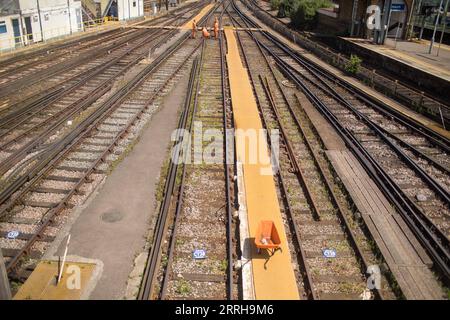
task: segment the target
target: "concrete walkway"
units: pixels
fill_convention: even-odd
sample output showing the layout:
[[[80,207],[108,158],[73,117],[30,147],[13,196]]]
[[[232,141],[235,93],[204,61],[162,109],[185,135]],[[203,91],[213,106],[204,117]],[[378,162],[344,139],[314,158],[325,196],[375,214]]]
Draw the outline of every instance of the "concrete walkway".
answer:
[[[89,299],[120,299],[124,297],[128,278],[133,267],[135,258],[144,248],[149,231],[150,223],[155,217],[155,194],[159,173],[167,154],[167,149],[172,131],[176,127],[179,107],[183,104],[187,83],[188,76],[184,76],[164,100],[164,104],[151,120],[149,125],[142,133],[140,140],[135,146],[132,152],[121,162],[107,179],[96,195],[87,202],[88,203],[70,229],[71,237],[71,243],[69,249],[69,254],[88,258],[101,260],[104,264],[103,272],[92,294]],[[62,254],[65,246],[61,245],[58,249],[56,254]]]

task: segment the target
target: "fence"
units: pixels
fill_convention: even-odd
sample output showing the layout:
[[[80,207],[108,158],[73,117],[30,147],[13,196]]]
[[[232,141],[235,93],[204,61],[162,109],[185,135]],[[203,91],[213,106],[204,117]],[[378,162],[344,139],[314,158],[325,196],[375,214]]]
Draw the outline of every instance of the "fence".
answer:
[[[41,33],[40,31],[22,35],[17,37],[13,37],[5,39],[0,39],[0,55],[10,52],[22,47],[26,46],[35,45],[39,43],[44,43],[50,40],[56,40],[61,38],[70,34],[76,33],[88,30],[88,29],[100,26],[105,24],[109,21],[118,21],[117,17],[107,17],[102,18],[93,20],[85,21],[79,24],[75,27],[71,28],[67,26],[58,28],[46,29]]]

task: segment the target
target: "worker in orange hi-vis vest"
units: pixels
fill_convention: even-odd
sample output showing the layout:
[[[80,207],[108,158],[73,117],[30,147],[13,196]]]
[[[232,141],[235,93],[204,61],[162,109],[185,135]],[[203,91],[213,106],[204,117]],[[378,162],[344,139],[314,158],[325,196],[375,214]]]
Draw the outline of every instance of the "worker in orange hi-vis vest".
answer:
[[[217,17],[215,18],[214,29],[214,33],[215,39],[218,39],[219,31],[219,22]]]
[[[202,32],[203,36],[205,39],[209,39],[210,38],[210,34],[207,30],[206,27],[203,27]]]
[[[192,38],[194,39],[196,38],[196,34],[197,28],[196,20],[194,19],[192,23]]]

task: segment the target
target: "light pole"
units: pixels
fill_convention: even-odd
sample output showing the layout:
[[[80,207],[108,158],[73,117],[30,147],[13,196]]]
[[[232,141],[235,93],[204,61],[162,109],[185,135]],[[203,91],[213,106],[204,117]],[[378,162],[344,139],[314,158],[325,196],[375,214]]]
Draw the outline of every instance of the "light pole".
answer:
[[[411,5],[409,18],[408,20],[406,36],[406,40],[409,40],[411,36],[413,30],[413,26],[411,26],[413,14],[414,10],[415,0],[413,0]]]
[[[68,13],[69,25],[70,34],[72,34],[72,29],[71,16],[70,9],[71,11],[70,6],[70,0],[67,0]]]
[[[440,40],[437,52],[437,56],[439,56],[439,54],[442,42],[443,42],[443,37],[445,32],[446,26],[446,19],[448,10],[449,0],[447,0],[444,9],[444,15],[445,13],[443,25],[442,27]]]
[[[383,15],[382,20],[381,29],[379,33],[378,38],[377,44],[379,44],[383,45],[385,41],[385,38],[387,35],[388,30],[391,16],[391,12],[392,0],[385,0],[383,11]]]
[[[350,36],[353,37],[354,35],[355,22],[357,13],[358,4],[358,0],[354,0],[353,2],[352,19],[351,29]]]
[[[435,26],[434,29],[432,38],[430,43],[429,52],[427,53],[431,54],[433,46],[435,39],[435,37],[439,20],[441,14],[443,2],[443,0],[441,0],[438,11],[436,18]]]
[[[37,8],[39,20],[41,35],[41,41],[44,41],[44,37],[42,23],[41,11],[40,10],[39,0],[36,0],[37,4]]]

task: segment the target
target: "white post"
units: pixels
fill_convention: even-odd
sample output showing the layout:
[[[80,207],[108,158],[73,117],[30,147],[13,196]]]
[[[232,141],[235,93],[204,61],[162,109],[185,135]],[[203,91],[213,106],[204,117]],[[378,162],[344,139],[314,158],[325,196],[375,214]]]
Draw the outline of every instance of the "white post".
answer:
[[[437,31],[437,27],[441,13],[443,2],[443,0],[441,0],[436,18],[435,26],[434,29],[432,38],[430,42],[429,52],[427,53],[431,54],[435,39],[436,31]]]
[[[9,285],[9,282],[3,257],[1,249],[0,250],[0,300],[10,300],[11,298],[11,293]]]
[[[444,11],[445,17],[444,15],[444,20],[442,26],[441,35],[439,44],[436,56],[439,56],[441,46],[443,41],[443,37],[445,33],[446,25],[446,19],[448,10],[449,0],[447,0],[446,3]]]
[[[66,245],[64,254],[63,259],[61,266],[58,277],[56,285],[57,283],[58,285],[61,279],[64,268],[64,266],[68,250],[68,248],[70,240],[71,235],[69,233]]]
[[[70,0],[67,0],[68,15],[69,25],[70,34],[72,34],[72,25],[71,21],[70,6]]]
[[[414,11],[415,0],[413,0],[411,5],[409,18],[408,20],[406,34],[406,40],[409,40],[410,36],[412,32],[413,27],[411,27],[413,13]]]
[[[397,28],[395,38],[395,42],[394,47],[395,49],[397,45],[398,35],[400,28],[401,27],[403,27],[403,24],[401,23],[399,23],[399,26]]]
[[[42,20],[40,7],[39,0],[36,0],[36,2],[38,14],[39,21],[41,34],[41,41],[44,42],[44,33],[42,25]]]
[[[352,19],[351,29],[350,36],[353,37],[354,35],[355,22],[357,14],[358,0],[354,0],[353,2]]]

